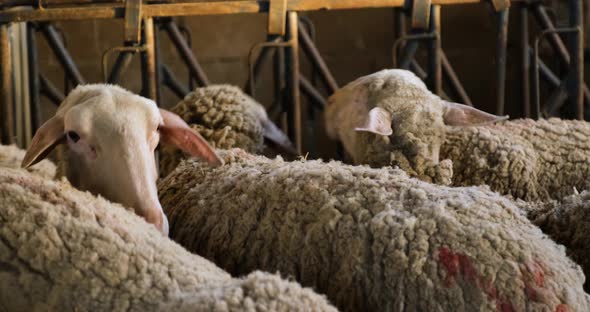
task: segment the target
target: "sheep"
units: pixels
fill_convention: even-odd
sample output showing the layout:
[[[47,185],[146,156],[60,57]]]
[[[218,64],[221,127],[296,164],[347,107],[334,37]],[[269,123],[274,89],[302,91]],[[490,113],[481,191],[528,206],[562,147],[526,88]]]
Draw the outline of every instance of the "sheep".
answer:
[[[578,194],[576,190],[575,193],[564,198],[560,201],[554,200],[550,200],[543,202],[530,202],[518,201],[519,206],[526,212],[528,218],[545,233],[558,243],[563,244],[566,248],[566,252],[568,256],[581,266],[586,276],[590,276],[590,248],[587,241],[590,230],[590,192],[586,191]],[[589,290],[590,284],[586,283],[585,287]]]
[[[197,88],[170,110],[179,115],[192,128],[197,131],[215,148],[227,149],[236,147],[241,148],[251,153],[260,154],[270,152],[265,147],[265,139],[280,151],[290,155],[296,154],[294,147],[287,136],[269,119],[264,107],[246,94],[238,87],[226,84],[220,84]],[[160,176],[164,177],[176,167],[181,159],[185,158],[183,152],[172,146],[164,146],[161,150],[160,163]]]
[[[26,152],[15,145],[0,145],[0,167],[14,168],[19,167]],[[56,173],[56,167],[54,163],[47,159],[41,161],[37,166],[26,169],[30,172],[46,178],[51,179],[55,177]]]
[[[189,250],[205,257],[231,273],[239,275],[255,270],[278,271],[323,294],[341,310],[352,311],[589,311],[590,296],[583,292],[584,275],[578,266],[566,257],[563,247],[556,244],[529,222],[511,200],[483,187],[452,188],[428,183],[410,177],[401,170],[389,167],[379,169],[318,160],[301,160],[292,162],[249,154],[240,149],[218,150],[225,164],[216,168],[207,167],[191,159],[182,161],[176,169],[158,183],[160,199],[170,222],[170,237]]]
[[[487,184],[494,191],[520,199],[531,201],[561,198],[572,193],[573,186],[583,191],[590,186],[590,181],[586,178],[590,172],[590,124],[582,121],[561,120],[554,118],[536,121],[528,119],[506,121],[509,116],[495,116],[462,104],[448,102],[431,93],[420,79],[411,72],[397,69],[380,71],[357,79],[336,92],[331,98],[325,113],[327,132],[332,139],[341,140],[345,148],[357,164],[368,164],[375,167],[392,165],[400,167],[411,175],[427,181],[445,185],[462,186]]]
[[[574,188],[581,190],[590,190],[590,139],[590,124],[584,121],[551,118],[538,120],[524,119],[507,121],[500,124],[460,129],[449,128],[446,132],[447,138],[441,148],[441,156],[452,159],[454,172],[453,184],[458,186],[486,184],[493,190],[506,195],[527,201],[546,201],[552,199],[561,199],[573,193]]]
[[[158,201],[156,188],[157,172],[154,151],[160,141],[174,145],[214,166],[221,165],[220,159],[209,145],[197,132],[193,130],[178,116],[164,109],[159,109],[154,101],[140,96],[115,85],[101,84],[79,85],[68,94],[54,116],[44,123],[35,134],[22,162],[22,168],[28,168],[47,156],[58,145],[58,162],[57,177],[65,176],[76,188],[99,194],[112,201],[134,208],[135,212],[157,227],[165,236],[168,231],[167,220]]]
[[[3,168],[0,172],[0,267],[0,311],[246,311],[337,311],[324,297],[294,282],[285,280],[276,275],[257,271],[240,278],[232,278],[229,274],[202,257],[194,255],[164,236],[130,209],[73,188],[66,180],[56,181],[36,176],[21,169]]]

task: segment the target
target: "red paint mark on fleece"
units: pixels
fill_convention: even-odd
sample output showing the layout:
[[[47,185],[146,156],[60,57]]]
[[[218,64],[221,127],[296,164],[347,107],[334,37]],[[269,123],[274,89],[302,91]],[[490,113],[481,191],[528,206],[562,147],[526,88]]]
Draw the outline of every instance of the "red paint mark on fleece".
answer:
[[[445,286],[450,287],[452,283],[458,276],[462,276],[467,281],[474,284],[478,288],[482,289],[489,299],[495,301],[497,312],[513,312],[514,309],[510,301],[503,298],[499,298],[497,288],[490,281],[486,281],[477,271],[473,265],[469,257],[463,254],[455,253],[451,251],[446,247],[440,247],[438,254],[438,260],[445,268],[447,273],[445,281]]]
[[[569,310],[568,306],[565,304],[560,304],[556,307],[555,312],[568,312]]]

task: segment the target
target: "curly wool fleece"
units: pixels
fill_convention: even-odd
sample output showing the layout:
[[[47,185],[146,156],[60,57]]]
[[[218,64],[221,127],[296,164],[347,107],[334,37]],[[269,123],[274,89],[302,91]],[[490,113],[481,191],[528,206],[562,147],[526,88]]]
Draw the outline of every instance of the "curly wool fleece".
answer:
[[[538,226],[555,241],[566,246],[566,254],[581,266],[586,276],[590,276],[590,246],[588,243],[588,237],[590,237],[590,192],[585,191],[580,194],[576,194],[565,197],[562,201],[553,200],[542,203],[519,202],[519,204],[527,213],[528,217],[534,224]],[[590,289],[589,283],[585,283],[586,290]]]
[[[20,169],[3,168],[0,173],[0,311],[245,311],[336,311],[325,298],[293,282],[288,282],[268,273],[255,272],[237,280],[207,260],[192,254],[159,233],[154,227],[121,206],[76,190],[67,183],[44,179]]]
[[[224,166],[212,168],[194,160],[185,160],[159,184],[160,199],[170,222],[170,235],[183,246],[213,261],[236,275],[258,269],[281,272],[324,294],[344,311],[590,311],[590,298],[583,290],[584,276],[579,267],[566,257],[564,250],[529,222],[509,199],[479,187],[451,188],[430,184],[409,177],[401,170],[389,168],[373,169],[363,166],[349,166],[337,162],[307,161],[284,162],[281,158],[273,159],[251,155],[239,149],[218,152],[225,162]]]
[[[20,168],[23,159],[26,151],[21,149],[15,145],[0,145],[0,167],[13,168]],[[53,179],[56,175],[56,165],[49,160],[45,159],[38,163],[33,167],[27,168],[27,171],[48,179]]]
[[[230,85],[214,85],[206,87],[198,88],[186,95],[184,99],[170,110],[185,120],[190,126],[201,134],[216,149],[241,148],[251,153],[261,153],[264,148],[263,126],[261,121],[268,118],[263,106],[244,93],[237,87]],[[160,163],[161,176],[165,176],[176,167],[183,157],[183,153],[177,148],[170,146],[162,146]]]
[[[499,124],[476,127],[458,128],[446,127],[446,139],[441,148],[441,157],[453,160],[453,185],[460,186],[487,184],[494,191],[529,201],[559,199],[574,193],[574,188],[581,190],[590,190],[590,122],[552,118],[539,120],[524,119],[503,122]]]
[[[397,166],[410,174],[425,181],[443,184],[450,184],[452,175],[452,163],[448,160],[439,161],[438,157],[440,144],[444,135],[443,109],[440,99],[429,91],[423,81],[410,71],[393,69],[380,71],[357,79],[338,90],[330,98],[324,114],[328,137],[342,141],[344,148],[350,155],[355,164],[367,164],[374,167],[380,167],[386,165]],[[391,114],[391,126],[393,132],[390,136],[376,135],[372,133],[355,131],[354,126],[362,124],[370,107],[380,107]]]

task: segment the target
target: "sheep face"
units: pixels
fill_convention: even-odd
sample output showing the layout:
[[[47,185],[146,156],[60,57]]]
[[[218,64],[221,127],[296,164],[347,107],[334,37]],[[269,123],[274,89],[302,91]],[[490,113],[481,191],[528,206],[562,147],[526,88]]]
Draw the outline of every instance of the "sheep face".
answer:
[[[394,165],[423,180],[444,184],[450,184],[452,176],[452,164],[450,160],[439,160],[439,153],[444,137],[446,126],[460,126],[479,125],[508,118],[492,115],[465,105],[444,101],[429,91],[423,81],[410,71],[394,69],[377,72],[357,79],[334,93],[330,98],[325,114],[326,129],[329,137],[342,141],[345,149],[356,164],[368,164],[372,166]]]
[[[214,152],[202,138],[177,116],[165,110],[158,108],[155,102],[134,94],[119,87],[111,85],[96,84],[92,85],[79,86],[71,92],[61,105],[55,116],[46,122],[36,133],[22,163],[25,168],[35,164],[42,159],[58,144],[63,143],[67,146],[63,161],[66,178],[77,188],[101,195],[108,199],[134,209],[136,213],[167,235],[167,222],[158,199],[156,186],[157,170],[155,163],[154,151],[160,141],[172,143],[194,156],[199,156],[214,165],[220,165],[221,161]]]

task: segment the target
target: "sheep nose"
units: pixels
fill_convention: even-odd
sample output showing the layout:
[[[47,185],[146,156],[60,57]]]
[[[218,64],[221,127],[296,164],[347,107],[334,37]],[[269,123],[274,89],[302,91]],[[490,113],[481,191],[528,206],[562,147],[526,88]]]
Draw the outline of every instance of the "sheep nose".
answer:
[[[153,224],[162,234],[168,236],[168,221],[165,215],[159,202],[154,203],[146,204],[136,206],[136,212],[141,216],[149,223]]]

